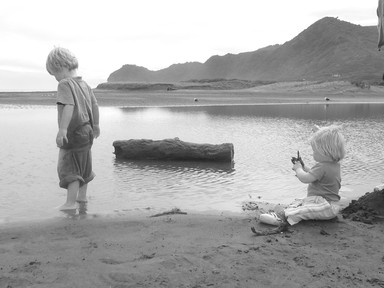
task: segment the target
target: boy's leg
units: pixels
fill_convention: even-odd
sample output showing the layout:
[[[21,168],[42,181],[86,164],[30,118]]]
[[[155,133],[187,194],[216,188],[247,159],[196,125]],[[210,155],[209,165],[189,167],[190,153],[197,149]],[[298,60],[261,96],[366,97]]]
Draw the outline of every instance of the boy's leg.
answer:
[[[86,203],[87,201],[87,184],[85,184],[79,188],[79,193],[78,193],[76,201],[78,202],[82,202]]]
[[[79,191],[80,182],[78,181],[74,181],[69,184],[67,188],[67,200],[65,204],[59,207],[59,210],[63,211],[64,210],[72,210],[77,208],[76,201],[77,196]]]

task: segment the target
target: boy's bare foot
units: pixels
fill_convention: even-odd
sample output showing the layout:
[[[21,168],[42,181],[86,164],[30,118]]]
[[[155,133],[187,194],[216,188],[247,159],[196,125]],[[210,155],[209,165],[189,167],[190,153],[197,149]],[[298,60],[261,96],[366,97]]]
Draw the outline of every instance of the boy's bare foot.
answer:
[[[77,195],[76,202],[81,203],[85,203],[89,202],[87,200],[87,191],[86,187],[88,186],[82,186],[79,190],[78,194]]]
[[[65,204],[58,207],[57,208],[58,210],[63,211],[72,210],[76,210],[78,208],[76,204],[77,203],[71,204],[65,203]]]
[[[78,209],[79,215],[87,215],[87,202],[77,202],[79,203],[79,207]]]

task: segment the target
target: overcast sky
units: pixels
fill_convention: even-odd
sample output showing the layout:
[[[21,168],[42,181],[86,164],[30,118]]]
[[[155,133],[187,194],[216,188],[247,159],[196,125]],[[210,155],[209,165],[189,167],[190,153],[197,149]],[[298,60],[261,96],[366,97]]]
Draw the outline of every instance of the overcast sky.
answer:
[[[269,45],[280,44],[290,40],[316,21],[326,16],[339,17],[339,19],[364,26],[377,25],[377,0],[289,0],[187,0],[67,0],[63,1],[49,0],[0,0],[0,91],[53,90],[57,88],[57,81],[45,71],[46,58],[51,49],[57,46],[68,48],[78,57],[80,67],[78,72],[94,88],[100,83],[105,82],[110,74],[125,64],[133,64],[155,70],[166,68],[173,64],[197,61],[203,63],[213,55],[235,54],[252,51]]]

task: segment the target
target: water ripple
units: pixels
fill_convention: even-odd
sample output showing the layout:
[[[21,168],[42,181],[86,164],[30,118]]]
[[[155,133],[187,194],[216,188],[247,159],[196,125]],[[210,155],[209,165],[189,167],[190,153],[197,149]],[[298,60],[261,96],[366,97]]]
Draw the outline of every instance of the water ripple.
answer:
[[[240,211],[241,203],[249,198],[284,203],[305,195],[306,186],[299,182],[291,169],[290,159],[299,151],[307,165],[313,165],[312,152],[308,141],[313,125],[342,124],[347,144],[347,156],[342,162],[342,183],[344,196],[350,197],[367,192],[361,185],[373,186],[383,181],[382,168],[384,163],[383,120],[381,116],[382,107],[362,105],[308,106],[271,105],[260,108],[255,106],[239,107],[211,107],[136,109],[101,108],[101,118],[102,136],[96,140],[93,148],[94,168],[97,176],[89,185],[88,213],[113,213],[117,211],[130,211],[150,209],[168,209],[176,206],[180,208],[201,211],[210,209]],[[60,216],[54,208],[65,200],[66,191],[59,188],[56,172],[57,150],[55,143],[57,128],[55,109],[43,107],[22,107],[0,106],[0,140],[2,144],[0,155],[0,219],[22,219]],[[112,141],[120,139],[161,139],[178,137],[184,141],[199,143],[234,143],[235,165],[195,162],[125,161],[116,160],[113,154]],[[28,120],[28,129],[24,122]]]

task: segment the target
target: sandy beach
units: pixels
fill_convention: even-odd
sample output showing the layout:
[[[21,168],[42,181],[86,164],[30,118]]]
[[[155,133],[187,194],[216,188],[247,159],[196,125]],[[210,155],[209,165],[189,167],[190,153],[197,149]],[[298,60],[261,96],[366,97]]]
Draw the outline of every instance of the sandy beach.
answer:
[[[330,221],[311,221],[303,222],[291,228],[289,232],[268,236],[254,236],[249,227],[254,226],[260,229],[268,229],[265,225],[261,224],[251,215],[187,215],[170,215],[153,218],[100,218],[76,220],[65,219],[51,222],[1,228],[0,239],[0,287],[143,287],[384,287],[384,256],[383,239],[384,227],[383,223],[367,224],[341,219]]]
[[[340,216],[330,221],[305,221],[291,227],[287,232],[266,236],[257,236],[251,232],[252,225],[260,230],[270,229],[270,226],[259,223],[258,216],[264,209],[247,209],[237,214],[200,215],[191,213],[185,214],[167,214],[156,217],[144,216],[126,216],[104,217],[89,215],[83,217],[55,219],[47,221],[28,223],[16,223],[0,225],[0,288],[33,287],[59,288],[66,287],[96,288],[161,287],[286,287],[384,287],[384,222],[380,218],[368,224]],[[384,102],[384,91],[380,86],[366,90],[341,82],[337,84],[276,84],[239,91],[208,91],[135,92],[129,93],[96,91],[101,106],[162,106],[185,105],[224,105],[268,103],[324,103],[324,97],[329,97],[331,102]],[[27,105],[54,105],[54,95],[46,92],[28,93],[0,93],[0,104]]]

